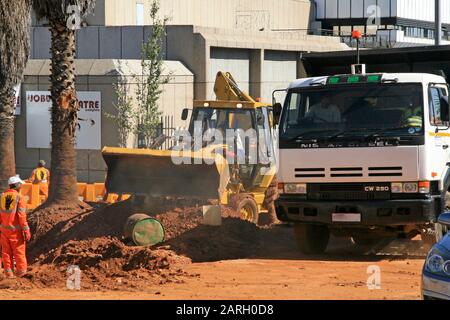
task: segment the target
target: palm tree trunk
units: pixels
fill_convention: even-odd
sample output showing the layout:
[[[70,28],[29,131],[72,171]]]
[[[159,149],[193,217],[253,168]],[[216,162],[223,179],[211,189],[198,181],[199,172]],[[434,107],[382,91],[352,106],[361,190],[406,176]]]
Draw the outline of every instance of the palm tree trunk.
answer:
[[[52,71],[50,79],[52,84],[51,88],[52,106],[51,118],[52,124],[51,176],[48,205],[61,205],[70,206],[78,203],[75,139],[78,105],[76,98],[74,63],[76,46],[75,43],[75,32],[69,29],[60,21],[50,20],[51,42],[51,65]]]
[[[8,178],[15,174],[15,164],[14,141],[14,108],[15,102],[13,90],[3,90],[6,92],[0,92],[0,168],[0,192],[8,188]]]
[[[28,0],[0,0],[0,192],[7,188],[7,179],[16,174],[15,165],[14,138],[14,122],[15,92],[14,87],[22,81],[24,69],[28,60],[29,50],[29,30],[31,19],[31,2]]]

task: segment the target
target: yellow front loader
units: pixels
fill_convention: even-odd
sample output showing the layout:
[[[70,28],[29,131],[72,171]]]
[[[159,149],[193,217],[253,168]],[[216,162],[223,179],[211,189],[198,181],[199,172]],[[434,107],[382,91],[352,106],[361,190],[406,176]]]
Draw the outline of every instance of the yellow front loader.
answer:
[[[272,106],[255,100],[239,88],[230,73],[218,72],[214,89],[217,99],[213,101],[194,101],[188,135],[179,138],[175,147],[171,150],[126,149],[105,147],[102,153],[108,168],[106,184],[107,192],[121,194],[146,195],[153,197],[171,197],[205,199],[218,199],[220,204],[233,208],[242,219],[258,223],[259,213],[273,210],[273,202],[277,187],[274,178],[276,169],[274,141],[273,137],[274,121]],[[182,116],[183,120],[187,120],[189,111],[185,109]]]

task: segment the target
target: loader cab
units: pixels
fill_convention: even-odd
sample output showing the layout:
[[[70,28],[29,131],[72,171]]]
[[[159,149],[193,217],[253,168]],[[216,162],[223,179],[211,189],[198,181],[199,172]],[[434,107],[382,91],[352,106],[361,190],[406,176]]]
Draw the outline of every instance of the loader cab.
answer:
[[[239,171],[239,178],[243,181],[246,188],[260,183],[260,169],[271,165],[271,159],[274,154],[274,147],[272,135],[273,117],[272,108],[267,105],[261,105],[256,107],[254,103],[231,102],[227,101],[215,101],[213,102],[204,102],[194,107],[189,128],[189,132],[194,139],[193,146],[194,150],[213,146],[222,147],[226,145],[224,154],[228,162],[235,166]],[[198,139],[202,139],[202,143],[198,144]]]

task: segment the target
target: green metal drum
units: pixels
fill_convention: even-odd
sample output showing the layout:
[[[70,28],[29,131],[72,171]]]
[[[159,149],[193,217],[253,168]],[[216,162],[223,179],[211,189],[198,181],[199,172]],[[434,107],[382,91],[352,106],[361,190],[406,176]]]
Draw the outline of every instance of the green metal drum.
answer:
[[[131,215],[127,220],[124,230],[124,234],[125,238],[132,240],[135,245],[140,246],[151,246],[155,245],[164,241],[165,234],[164,229],[161,223],[157,220],[145,214],[138,214]]]

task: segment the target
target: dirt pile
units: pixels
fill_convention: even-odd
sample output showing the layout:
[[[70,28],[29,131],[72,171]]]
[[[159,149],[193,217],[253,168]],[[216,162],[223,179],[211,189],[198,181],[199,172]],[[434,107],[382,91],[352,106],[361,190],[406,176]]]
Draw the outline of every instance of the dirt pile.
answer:
[[[78,208],[70,210],[46,208],[32,213],[29,220],[33,235],[33,239],[29,246],[28,257],[33,263],[33,269],[30,273],[31,284],[39,286],[56,286],[65,285],[67,267],[74,265],[79,266],[85,278],[84,284],[85,288],[114,288],[125,285],[131,288],[144,284],[148,285],[182,281],[178,278],[189,276],[181,271],[180,266],[191,262],[188,258],[177,256],[173,251],[151,248],[127,246],[122,238],[123,228],[128,217],[136,212],[136,208],[129,200],[109,206],[100,204],[83,205]],[[182,204],[178,201],[153,201],[151,207],[144,211],[150,215],[157,217],[163,224],[166,230],[166,238],[171,239],[198,226],[202,219],[202,209],[198,206],[183,208],[173,207]]]
[[[68,271],[70,266],[78,266],[81,271],[81,283],[83,289],[92,289],[96,288],[107,289],[114,289],[125,286],[129,289],[152,285],[159,285],[172,282],[183,283],[183,278],[197,275],[188,275],[179,267],[191,262],[188,258],[178,256],[169,250],[127,246],[117,238],[103,237],[90,240],[70,241],[40,256],[28,278],[37,285],[50,286],[65,286]]]
[[[255,225],[235,218],[225,218],[221,227],[200,226],[166,242],[172,249],[179,254],[189,256],[194,262],[215,261],[230,259],[248,258],[253,256],[260,248],[259,228]]]
[[[156,218],[161,222],[164,227],[166,240],[172,239],[177,237],[188,231],[194,229],[202,224],[203,216],[202,211],[202,207],[190,207],[186,208],[176,208],[167,212],[157,215]]]
[[[164,201],[155,199],[151,206],[143,210],[137,207],[130,201],[125,201],[111,205],[97,204],[93,207],[86,207],[74,212],[60,212],[53,210],[46,209],[32,213],[29,219],[33,237],[29,251],[29,255],[33,260],[41,254],[53,249],[69,241],[74,240],[80,241],[103,237],[115,237],[121,239],[123,234],[123,229],[128,217],[139,211],[155,217],[162,222],[166,232],[166,239],[170,239],[179,235],[190,229],[194,228],[201,223],[202,215],[202,209],[200,206],[188,207],[176,207],[181,204],[179,201]]]
[[[182,266],[193,261],[215,261],[229,259],[249,258],[267,255],[267,245],[273,248],[283,247],[286,241],[274,227],[260,227],[236,218],[236,213],[228,209],[223,210],[223,225],[219,227],[203,226],[202,206],[197,203],[178,200],[165,199],[152,202],[145,210],[138,210],[135,204],[127,201],[108,206],[96,204],[89,206],[83,206],[71,212],[46,209],[32,213],[29,220],[34,235],[29,247],[28,253],[33,269],[30,273],[31,284],[39,286],[65,286],[67,268],[72,265],[79,266],[83,274],[83,288],[100,288],[112,289],[125,286],[130,289],[144,285],[161,284],[169,282],[179,282],[189,276],[182,271]],[[157,218],[165,228],[166,241],[157,248],[127,246],[122,236],[124,225],[128,217],[137,212],[142,212]]]

